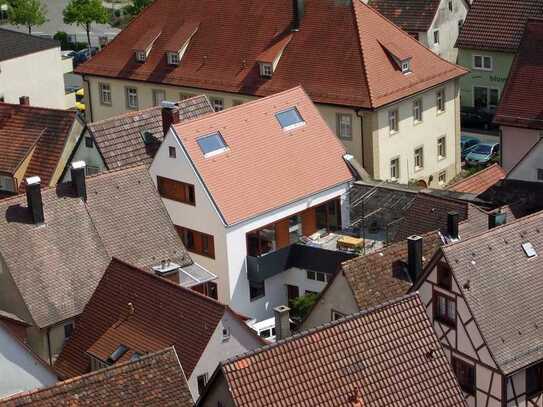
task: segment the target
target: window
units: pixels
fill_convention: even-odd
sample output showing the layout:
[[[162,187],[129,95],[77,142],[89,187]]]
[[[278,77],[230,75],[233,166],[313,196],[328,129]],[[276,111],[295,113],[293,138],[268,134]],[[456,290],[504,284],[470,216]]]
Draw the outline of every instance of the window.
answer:
[[[436,104],[438,113],[440,112],[444,112],[445,110],[445,93],[443,89],[440,89],[436,94]]]
[[[214,247],[214,236],[201,232],[184,227],[175,225],[176,230],[187,250],[193,253],[208,257],[213,259],[215,258]]]
[[[346,316],[347,315],[334,310],[332,310],[331,313],[331,321],[335,321],[342,318]]]
[[[167,54],[167,60],[169,65],[177,65],[181,62],[180,61],[179,53],[173,53],[171,52]]]
[[[337,115],[337,136],[341,139],[352,140],[352,115],[339,113]]]
[[[492,109],[497,107],[497,106],[499,102],[499,90],[495,88],[490,88],[489,91],[490,96],[489,99],[488,107]]]
[[[129,361],[136,361],[140,359],[141,359],[142,355],[142,354],[138,352],[134,352],[130,358],[129,357]]]
[[[521,245],[525,254],[528,258],[532,258],[537,256],[537,254],[534,247],[533,246],[530,242],[526,242]]]
[[[166,98],[166,94],[164,90],[156,90],[156,89],[152,91],[153,95],[153,105],[156,106],[160,106],[161,102],[165,100]]]
[[[227,342],[230,338],[230,328],[226,327],[225,326],[222,330],[222,342]]]
[[[272,64],[266,63],[260,63],[260,75],[265,78],[271,78],[273,73],[273,68]]]
[[[531,367],[526,370],[526,392],[528,396],[532,396],[543,391],[543,362]]]
[[[446,156],[446,138],[447,137],[443,136],[439,138],[437,142],[437,149],[438,159],[440,160],[445,158]]]
[[[407,73],[411,72],[410,65],[410,61],[408,60],[406,61],[402,61],[401,64],[401,70],[403,74],[407,74]]]
[[[452,1],[449,1],[448,4],[449,11],[451,11],[452,13],[453,9],[453,5]]]
[[[256,257],[267,253],[276,250],[276,246],[275,229],[274,225],[269,225],[254,231],[249,232],[246,236],[247,250],[248,255]]]
[[[75,323],[71,322],[65,325],[64,326],[64,339],[68,339],[72,336],[74,329],[74,324]]]
[[[437,282],[438,286],[442,288],[450,291],[452,288],[452,277],[450,269],[446,263],[439,262],[437,265],[436,269],[437,275]]]
[[[461,19],[459,20],[458,21],[458,28],[459,32],[462,27],[464,23],[464,21],[465,20]]]
[[[398,120],[398,110],[393,110],[388,112],[389,127],[389,131],[391,135],[399,131]]]
[[[197,142],[202,152],[206,158],[226,151],[227,146],[220,132],[217,132],[212,134],[198,138]]]
[[[302,236],[302,219],[300,215],[294,215],[289,218],[288,223],[289,221],[289,242],[291,243],[295,243],[299,241]]]
[[[422,99],[418,98],[420,99],[416,99],[413,103],[413,116],[415,123],[422,122]]]
[[[186,183],[159,176],[157,176],[157,188],[160,196],[164,198],[188,204],[195,205],[195,198],[194,185]]]
[[[222,98],[210,98],[211,103],[213,107],[213,108],[216,112],[224,110],[224,102]]]
[[[280,124],[283,130],[289,130],[300,126],[305,124],[297,108],[293,107],[281,112],[276,113],[276,117]]]
[[[414,150],[414,163],[415,171],[417,171],[423,168],[424,166],[423,146],[418,148]]]
[[[473,68],[479,70],[491,71],[493,68],[493,61],[491,56],[474,55],[473,58]]]
[[[308,270],[307,269],[306,274],[307,279],[315,281],[324,282],[328,281],[327,280],[327,275],[325,274],[327,273]]]
[[[112,353],[108,358],[107,363],[112,364],[118,361],[128,350],[128,348],[122,344],[120,344]]]
[[[452,326],[456,325],[456,304],[455,300],[449,297],[439,293],[434,292],[434,319],[435,319],[445,324]]]
[[[472,365],[460,359],[453,356],[451,361],[453,369],[458,380],[460,386],[463,391],[474,396],[475,392],[475,366]]]
[[[249,281],[250,299],[252,301],[256,300],[265,296],[265,287],[264,282],[259,282]]]
[[[136,51],[135,54],[136,61],[141,62],[145,62],[146,60],[146,52],[144,51]]]
[[[537,170],[537,180],[539,181],[543,181],[543,169],[539,168]]]
[[[111,90],[110,84],[103,83],[99,83],[99,85],[100,103],[104,105],[112,105]]]
[[[396,159],[392,159],[390,163],[390,176],[391,180],[398,180],[400,176],[400,169],[399,162],[399,158],[394,158]]]
[[[138,100],[137,89],[132,87],[127,87],[126,90],[126,100],[127,108],[132,109],[137,109],[138,107]]]
[[[442,185],[446,184],[447,180],[447,178],[446,171],[441,171],[438,176],[438,182],[441,186]]]
[[[176,158],[176,148],[173,146],[169,146],[168,149],[169,153],[169,157],[172,158]]]
[[[495,109],[499,102],[499,90],[496,88],[490,88],[484,87],[474,86],[473,91],[473,101],[475,108],[480,109]]]
[[[93,148],[93,144],[94,145],[92,137],[86,136],[85,137],[85,146],[88,148]]]
[[[197,377],[197,383],[199,395],[202,395],[205,389],[207,382],[208,378],[208,374],[206,373],[198,376]]]
[[[433,35],[433,41],[434,45],[438,45],[439,43],[439,30],[434,30]]]

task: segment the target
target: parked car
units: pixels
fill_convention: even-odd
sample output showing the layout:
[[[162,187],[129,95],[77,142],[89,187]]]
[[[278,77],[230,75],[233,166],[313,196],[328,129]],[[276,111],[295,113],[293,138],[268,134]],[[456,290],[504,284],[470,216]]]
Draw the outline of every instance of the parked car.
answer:
[[[494,115],[486,111],[473,107],[462,107],[461,112],[461,126],[469,128],[478,128],[487,129],[496,128],[496,125],[493,124],[493,119]]]
[[[466,156],[466,163],[469,165],[484,165],[488,164],[491,160],[497,156],[499,152],[499,143],[481,143],[474,146],[470,152]]]
[[[461,137],[461,160],[464,161],[466,156],[474,147],[475,146],[480,143],[480,139],[476,137],[463,135]]]
[[[73,57],[74,68],[76,67],[87,60],[92,56],[93,56],[98,52],[98,48],[96,47],[91,47],[90,50],[87,48],[83,49],[74,54]]]

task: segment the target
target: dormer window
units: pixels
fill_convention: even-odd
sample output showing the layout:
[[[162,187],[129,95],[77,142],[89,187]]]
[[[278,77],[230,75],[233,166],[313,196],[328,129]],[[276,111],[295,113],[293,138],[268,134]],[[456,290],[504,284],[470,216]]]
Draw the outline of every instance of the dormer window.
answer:
[[[381,45],[387,54],[390,56],[391,60],[397,67],[405,75],[412,72],[411,67],[411,63],[412,55],[401,47],[394,43],[389,42],[383,43]]]
[[[188,48],[191,40],[198,30],[199,26],[199,23],[193,22],[187,22],[179,27],[176,32],[171,35],[163,48],[165,52],[168,65],[176,66],[180,64],[184,55]]]
[[[403,74],[406,74],[411,72],[411,69],[410,60],[406,60],[401,62],[401,70]]]
[[[220,132],[216,132],[209,135],[204,136],[197,139],[197,142],[205,158],[207,158],[221,153],[227,150],[228,148]]]
[[[266,78],[271,78],[273,73],[273,65],[270,63],[260,63],[260,73],[261,77]]]
[[[167,55],[168,64],[171,65],[179,65],[180,61],[179,53],[173,52],[168,52]]]
[[[133,49],[136,62],[145,63],[147,59],[155,42],[162,32],[156,29],[151,29],[143,34],[134,45]]]
[[[136,51],[136,61],[141,62],[145,62],[147,57],[145,52],[143,51]]]
[[[296,107],[292,107],[288,109],[278,113],[276,113],[276,117],[280,124],[283,130],[287,131],[304,125],[305,122]]]
[[[271,45],[261,53],[257,56],[256,61],[259,65],[259,70],[261,78],[270,79],[274,72],[285,49],[289,43],[292,38],[292,34],[286,35],[288,36],[274,38]]]

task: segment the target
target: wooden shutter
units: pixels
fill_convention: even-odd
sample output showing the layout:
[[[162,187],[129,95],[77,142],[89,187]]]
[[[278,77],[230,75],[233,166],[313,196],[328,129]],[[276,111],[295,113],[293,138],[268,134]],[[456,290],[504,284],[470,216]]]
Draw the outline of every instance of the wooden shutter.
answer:
[[[313,207],[306,210],[302,213],[302,231],[303,235],[308,236],[316,232],[317,230],[316,213],[316,209],[317,208]]]
[[[289,239],[289,224],[288,219],[285,219],[275,224],[276,241],[277,249],[279,249],[287,246],[290,244]]]

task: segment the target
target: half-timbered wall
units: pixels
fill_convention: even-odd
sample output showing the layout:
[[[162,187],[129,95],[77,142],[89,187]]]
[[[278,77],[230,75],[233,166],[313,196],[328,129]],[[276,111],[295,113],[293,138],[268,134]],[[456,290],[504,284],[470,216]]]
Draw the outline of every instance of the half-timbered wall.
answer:
[[[526,370],[522,370],[508,377],[506,381],[507,385],[507,407],[532,407],[536,406],[540,407],[543,406],[543,393],[539,393],[535,395],[527,397],[526,390]]]

